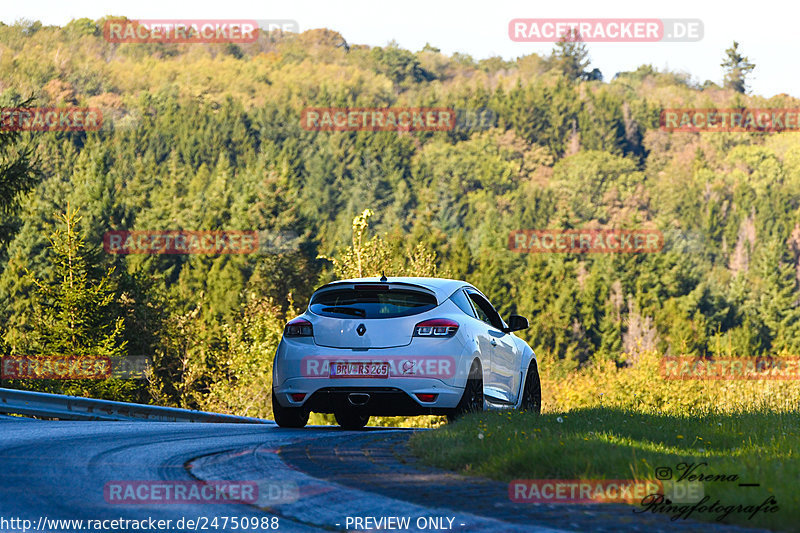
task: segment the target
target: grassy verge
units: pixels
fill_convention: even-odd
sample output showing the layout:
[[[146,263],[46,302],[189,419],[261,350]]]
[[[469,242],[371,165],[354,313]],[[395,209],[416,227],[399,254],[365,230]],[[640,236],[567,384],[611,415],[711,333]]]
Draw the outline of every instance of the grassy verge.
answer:
[[[519,479],[617,479],[654,480],[656,468],[670,467],[676,479],[680,463],[696,464],[695,474],[737,476],[735,482],[703,481],[702,490],[709,498],[708,505],[719,499],[722,505],[758,505],[772,495],[780,508],[770,515],[761,512],[749,519],[749,513],[731,512],[718,521],[781,530],[797,530],[800,518],[800,387],[795,380],[772,381],[664,380],[660,374],[660,354],[644,352],[632,367],[619,368],[612,362],[599,362],[577,371],[556,362],[540,361],[544,415],[538,416],[515,412],[479,414],[413,437],[411,441],[412,450],[427,463],[464,473],[508,481]],[[691,519],[714,521],[724,513],[692,512]],[[738,483],[758,483],[759,487],[740,487]]]
[[[679,463],[698,464],[693,474],[737,476],[735,481],[703,482],[702,491],[709,497],[708,506],[718,499],[721,505],[758,505],[771,496],[777,500],[778,510],[770,514],[760,512],[750,520],[749,513],[732,512],[719,522],[794,531],[800,521],[800,446],[800,412],[757,412],[733,414],[710,414],[687,417],[653,414],[609,408],[589,408],[561,414],[553,413],[540,416],[516,412],[473,415],[434,431],[415,434],[411,441],[412,450],[426,463],[468,474],[508,481],[519,479],[621,479],[654,480],[657,468],[671,467],[675,480],[681,472]],[[693,512],[690,519],[714,521],[723,513]],[[759,483],[759,487],[740,487],[738,483]],[[633,508],[642,511],[646,508],[638,504]]]

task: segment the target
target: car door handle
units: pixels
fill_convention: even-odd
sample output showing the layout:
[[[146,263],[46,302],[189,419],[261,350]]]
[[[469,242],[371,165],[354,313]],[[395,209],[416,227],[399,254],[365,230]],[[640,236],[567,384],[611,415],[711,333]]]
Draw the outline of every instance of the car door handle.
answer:
[[[490,343],[492,346],[496,346],[497,345],[497,341],[494,339],[492,339]]]

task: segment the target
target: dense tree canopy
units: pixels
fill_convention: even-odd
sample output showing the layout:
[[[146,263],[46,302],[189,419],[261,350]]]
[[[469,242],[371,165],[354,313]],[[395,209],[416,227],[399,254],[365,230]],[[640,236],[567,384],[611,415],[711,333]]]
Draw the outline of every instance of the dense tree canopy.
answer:
[[[63,250],[48,241],[70,206],[81,209],[72,229],[87,250],[103,251],[103,233],[112,230],[254,230],[272,244],[247,255],[91,255],[80,302],[102,301],[103,312],[122,319],[105,324],[103,349],[151,355],[157,364],[148,386],[152,398],[190,406],[227,406],[264,384],[244,369],[270,360],[282,321],[305,306],[316,285],[353,272],[354,247],[363,245],[388,276],[414,271],[444,273],[476,283],[497,304],[503,317],[515,312],[530,318],[531,328],[520,333],[542,357],[563,358],[576,364],[600,357],[631,364],[642,346],[677,355],[797,353],[800,348],[800,145],[796,134],[668,133],[658,129],[659,110],[665,107],[800,106],[785,94],[769,100],[728,89],[696,87],[685,76],[644,66],[606,82],[565,69],[566,56],[476,62],[464,55],[446,56],[430,45],[418,53],[397,47],[339,46],[343,38],[331,30],[262,34],[257,42],[229,47],[211,44],[110,44],[102,39],[102,22],[80,19],[62,28],[26,23],[0,27],[0,80],[4,105],[31,93],[39,106],[95,106],[103,111],[103,128],[98,132],[0,133],[0,227],[9,234],[0,243],[0,337],[8,354],[47,350],[46,335],[61,337],[60,308],[47,315],[47,335],[36,329],[37,283],[63,293]],[[308,106],[422,106],[491,111],[476,127],[440,132],[320,132],[303,130],[299,114]],[[657,228],[664,234],[664,249],[649,254],[520,254],[507,249],[512,229],[583,228]],[[353,219],[368,210],[361,237],[353,242]],[[579,49],[574,67],[585,73],[585,49]],[[41,183],[30,167],[34,152]]]

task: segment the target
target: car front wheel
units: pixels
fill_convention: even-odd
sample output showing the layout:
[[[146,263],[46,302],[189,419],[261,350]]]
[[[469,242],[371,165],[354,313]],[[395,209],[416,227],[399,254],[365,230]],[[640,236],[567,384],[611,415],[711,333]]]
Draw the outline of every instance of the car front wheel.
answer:
[[[536,360],[532,360],[527,371],[520,410],[540,414],[541,410],[541,387]]]

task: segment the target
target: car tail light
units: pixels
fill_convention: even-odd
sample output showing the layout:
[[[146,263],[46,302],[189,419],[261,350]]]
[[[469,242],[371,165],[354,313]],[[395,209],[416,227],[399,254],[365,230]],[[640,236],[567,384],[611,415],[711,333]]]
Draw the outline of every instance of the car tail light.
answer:
[[[302,401],[305,398],[306,394],[304,393],[291,393],[290,395],[293,401],[298,402]]]
[[[457,331],[459,327],[458,323],[449,319],[432,319],[418,323],[414,328],[413,336],[418,337],[452,337]]]
[[[312,325],[308,320],[301,318],[295,318],[286,324],[284,331],[284,335],[287,337],[313,337],[313,329]]]
[[[420,401],[425,402],[431,402],[435,401],[438,395],[439,394],[425,393],[417,393],[415,394]]]

